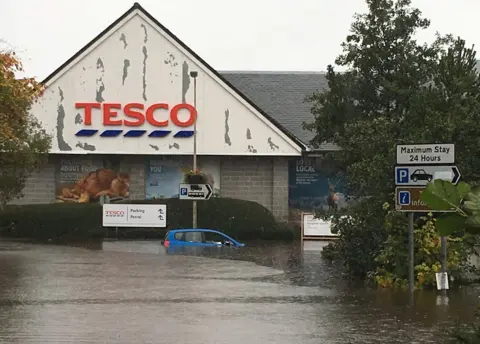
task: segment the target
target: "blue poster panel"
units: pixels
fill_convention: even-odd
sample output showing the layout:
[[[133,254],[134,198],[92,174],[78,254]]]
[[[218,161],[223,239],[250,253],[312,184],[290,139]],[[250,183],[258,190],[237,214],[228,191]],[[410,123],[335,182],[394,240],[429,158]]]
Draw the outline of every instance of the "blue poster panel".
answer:
[[[311,211],[321,208],[327,210],[333,208],[341,209],[347,205],[347,195],[343,173],[328,166],[320,166],[319,162],[316,158],[300,157],[290,162],[289,167],[289,204],[290,210]]]

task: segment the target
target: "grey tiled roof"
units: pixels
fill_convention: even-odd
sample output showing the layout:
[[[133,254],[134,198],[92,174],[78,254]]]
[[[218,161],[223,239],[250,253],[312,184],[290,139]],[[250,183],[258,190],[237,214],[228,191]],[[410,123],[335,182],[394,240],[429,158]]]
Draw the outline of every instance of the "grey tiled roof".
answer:
[[[288,72],[224,71],[219,73],[229,81],[235,87],[268,114],[276,120],[308,146],[310,146],[310,141],[314,135],[312,132],[304,130],[302,126],[303,122],[312,122],[314,118],[310,111],[310,104],[304,101],[306,96],[310,95],[315,91],[323,89],[327,87],[327,82],[323,72]],[[320,148],[324,150],[328,150],[335,149],[335,146],[331,144],[324,144]]]

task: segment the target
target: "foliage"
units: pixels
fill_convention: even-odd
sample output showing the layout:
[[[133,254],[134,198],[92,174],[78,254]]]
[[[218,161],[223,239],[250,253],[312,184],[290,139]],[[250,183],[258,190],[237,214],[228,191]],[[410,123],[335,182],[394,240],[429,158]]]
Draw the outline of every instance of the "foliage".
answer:
[[[206,179],[206,177],[204,173],[203,173],[198,169],[194,170],[196,171],[190,170],[188,172],[184,173],[184,183],[189,183],[193,180],[196,183],[205,183]]]
[[[379,265],[374,273],[369,274],[380,287],[405,287],[408,283],[408,242],[407,219],[401,214],[390,209],[386,203],[387,213],[385,217],[385,226],[388,236],[383,249],[375,259]],[[436,230],[436,220],[431,213],[416,220],[414,231],[414,248],[416,284],[416,288],[430,288],[436,286],[435,274],[441,270],[441,242]],[[468,260],[476,240],[470,237],[456,237],[448,238],[447,269],[454,280],[461,279],[463,273],[472,268]]]
[[[441,210],[453,210],[454,212],[443,214],[437,221],[437,228],[440,235],[446,236],[461,232],[466,232],[472,234],[480,234],[480,189],[473,190],[469,184],[462,182],[455,186],[450,181],[436,180],[429,184],[426,189],[422,192],[421,199],[429,206]]]
[[[40,123],[29,112],[31,106],[43,93],[45,87],[32,78],[17,78],[16,73],[23,71],[21,62],[14,53],[6,52],[0,52],[0,153],[0,199],[0,210],[9,201],[20,194],[24,187],[28,175],[32,172],[43,162],[50,147],[51,138],[41,127]]]
[[[101,207],[98,203],[86,204],[57,203],[40,205],[6,206],[0,218],[0,236],[45,239],[53,239],[75,237],[81,238],[102,237],[106,234],[106,229],[102,228],[102,214]],[[205,228],[216,228],[240,240],[251,239],[278,239],[292,240],[294,235],[292,230],[276,222],[271,212],[261,205],[255,202],[226,198],[216,198],[202,202],[198,202],[198,226]],[[167,204],[167,229],[176,228],[190,228],[192,223],[192,202],[172,198],[167,199],[127,201],[117,202],[132,204]],[[130,228],[122,231],[122,235],[128,237],[150,237],[163,238],[166,229]]]
[[[332,232],[339,235],[338,239],[326,246],[322,252],[323,257],[333,260],[337,260],[345,267],[346,271],[350,276],[364,278],[369,271],[375,270],[377,265],[375,258],[380,252],[384,242],[388,239],[384,227],[383,216],[378,214],[378,209],[382,210],[382,199],[371,197],[360,201],[341,212],[335,212],[317,213],[317,216],[325,219],[332,218]]]
[[[316,132],[312,144],[317,147],[324,142],[335,143],[341,150],[334,153],[336,158],[345,169],[347,188],[358,197],[375,196],[380,204],[377,208],[364,207],[363,214],[359,207],[351,212],[352,220],[338,223],[340,242],[334,245],[342,253],[357,252],[357,260],[347,257],[344,262],[350,271],[361,273],[376,271],[377,264],[371,256],[383,250],[386,243],[379,238],[388,237],[381,223],[384,218],[382,204],[386,202],[393,206],[394,182],[392,170],[395,165],[396,145],[412,143],[456,143],[456,154],[463,177],[468,181],[478,180],[478,167],[480,163],[480,122],[475,119],[480,105],[480,87],[479,75],[475,68],[476,62],[475,52],[465,46],[465,42],[459,38],[438,35],[433,44],[418,44],[414,38],[415,34],[429,26],[429,21],[423,17],[418,9],[412,8],[410,0],[367,0],[369,11],[365,14],[357,15],[351,27],[351,33],[343,44],[343,53],[335,60],[336,64],[347,69],[345,73],[336,73],[333,66],[328,66],[326,76],[329,88],[316,92],[308,98],[315,121],[304,126]],[[357,235],[350,234],[353,229],[350,222],[371,223],[376,225],[372,228],[359,227]],[[375,239],[367,240],[362,237],[373,231]],[[358,240],[365,241],[363,251],[359,249]]]
[[[466,326],[457,321],[456,328],[448,332],[448,339],[447,343],[454,344],[476,344],[480,343],[480,312],[477,305],[477,309],[475,313],[475,320],[470,325]]]

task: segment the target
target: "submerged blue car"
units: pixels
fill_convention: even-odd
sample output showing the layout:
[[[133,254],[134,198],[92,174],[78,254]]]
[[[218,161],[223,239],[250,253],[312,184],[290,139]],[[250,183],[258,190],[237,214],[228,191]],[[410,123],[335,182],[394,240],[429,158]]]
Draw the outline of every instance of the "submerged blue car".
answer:
[[[239,242],[220,231],[208,229],[174,229],[167,232],[165,237],[162,243],[165,248],[184,247],[190,246],[195,247],[220,247],[224,246],[239,247],[245,246],[245,244]]]

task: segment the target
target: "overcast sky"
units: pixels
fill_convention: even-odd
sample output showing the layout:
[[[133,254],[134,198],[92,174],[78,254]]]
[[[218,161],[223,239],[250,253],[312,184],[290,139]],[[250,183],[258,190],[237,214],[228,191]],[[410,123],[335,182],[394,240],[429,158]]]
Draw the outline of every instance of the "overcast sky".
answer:
[[[322,71],[331,63],[340,52],[340,44],[347,36],[354,12],[363,12],[366,8],[364,0],[168,0],[139,0],[141,5],[217,70]],[[132,6],[135,1],[123,0],[1,0],[0,21],[0,38],[21,54],[28,74],[43,79]],[[420,8],[426,17],[432,20],[431,30],[418,36],[420,40],[431,41],[435,31],[460,35],[470,44],[480,45],[480,0],[413,0],[414,5]]]

